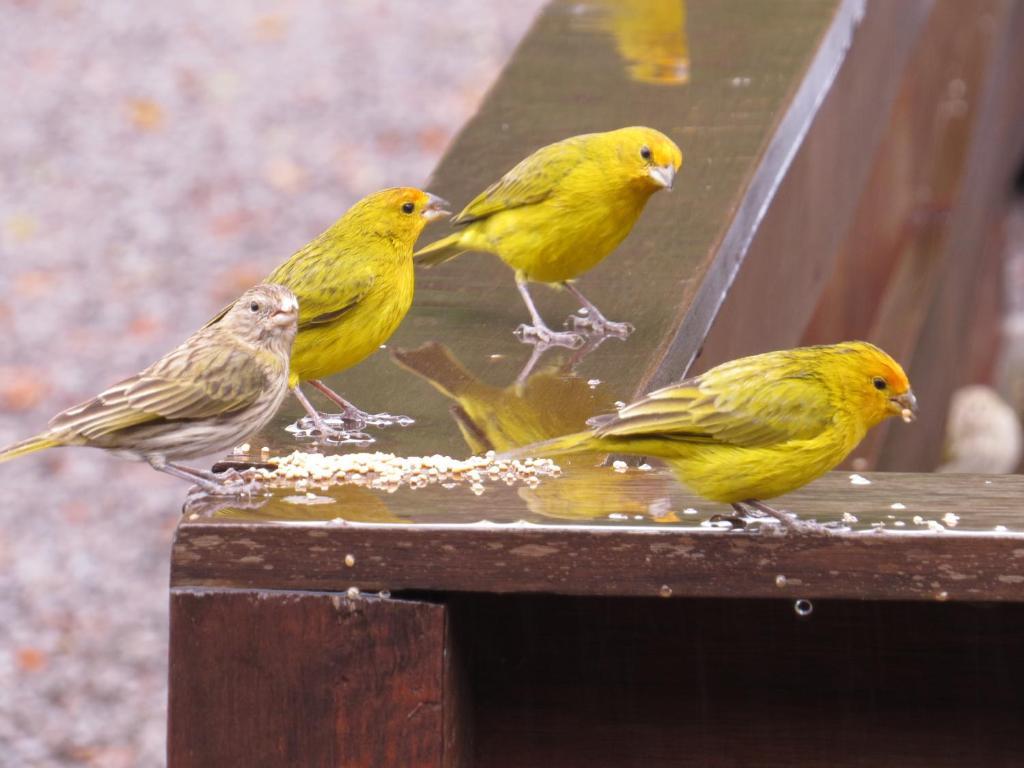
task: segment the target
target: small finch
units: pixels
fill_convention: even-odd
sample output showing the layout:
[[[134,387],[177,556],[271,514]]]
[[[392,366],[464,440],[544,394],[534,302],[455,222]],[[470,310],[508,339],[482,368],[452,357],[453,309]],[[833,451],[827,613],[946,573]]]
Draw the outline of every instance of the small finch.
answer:
[[[746,505],[775,516],[786,525],[795,526],[790,516],[763,504],[763,500],[789,493],[839,465],[874,426],[894,415],[912,422],[918,405],[902,367],[886,353],[865,341],[845,343],[777,351],[726,362],[700,375],[656,391],[610,415],[591,419],[592,429],[517,449],[511,456],[548,456],[582,453],[623,453],[657,457],[666,461],[685,485],[708,499],[731,504],[742,517]]]
[[[608,132],[575,136],[537,150],[476,197],[452,220],[461,230],[418,251],[414,258],[426,267],[438,264],[471,250],[494,253],[515,270],[516,285],[530,313],[533,326],[521,325],[515,333],[525,342],[577,348],[584,342],[577,330],[625,338],[633,329],[628,323],[612,323],[570,282],[605,258],[630,233],[651,195],[662,189],[670,189],[682,161],[682,153],[675,143],[658,131],[645,127],[630,127]],[[555,283],[569,290],[587,311],[585,317],[571,316],[574,331],[556,332],[547,327],[535,306],[526,284],[530,282]]]
[[[299,383],[306,381],[343,409],[342,419],[357,431],[373,419],[379,426],[388,423],[362,412],[324,384],[321,379],[356,365],[375,351],[394,333],[411,306],[414,290],[413,245],[426,224],[449,213],[445,200],[415,188],[390,188],[369,195],[352,206],[336,223],[293,255],[269,275],[265,282],[283,285],[295,292],[300,306],[298,330],[292,352],[289,386],[308,414],[313,427],[324,438],[350,439],[350,433],[329,426],[301,391]],[[223,313],[210,322],[215,325]]]
[[[287,392],[289,355],[296,330],[298,307],[293,292],[279,285],[259,285],[245,292],[226,312],[220,323],[200,329],[181,345],[137,375],[116,384],[90,400],[54,416],[45,432],[0,451],[0,463],[45,448],[61,446],[85,446],[101,448],[127,457],[146,461],[155,469],[195,483],[211,494],[233,494],[247,488],[225,482],[214,474],[172,462],[226,451],[263,427],[274,416]]]

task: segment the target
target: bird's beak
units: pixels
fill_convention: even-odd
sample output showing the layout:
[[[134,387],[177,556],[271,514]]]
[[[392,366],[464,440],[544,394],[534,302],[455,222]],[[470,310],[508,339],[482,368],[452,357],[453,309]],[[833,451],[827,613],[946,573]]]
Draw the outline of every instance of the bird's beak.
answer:
[[[911,423],[916,419],[918,407],[916,398],[912,391],[910,390],[903,394],[890,399],[890,408],[893,413],[900,416],[904,422]]]
[[[451,215],[448,202],[441,197],[428,193],[428,202],[421,215],[428,223]]]
[[[662,166],[650,166],[648,173],[657,185],[671,191],[676,171],[675,167],[670,163]]]
[[[298,303],[296,298],[291,298],[282,302],[281,306],[271,315],[271,320],[274,325],[280,327],[286,327],[294,323],[298,313]]]

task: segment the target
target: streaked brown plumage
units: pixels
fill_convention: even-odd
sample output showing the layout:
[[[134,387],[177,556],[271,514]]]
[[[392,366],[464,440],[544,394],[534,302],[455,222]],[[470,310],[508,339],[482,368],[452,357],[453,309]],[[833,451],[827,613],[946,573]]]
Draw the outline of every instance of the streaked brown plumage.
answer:
[[[291,291],[279,285],[260,285],[245,292],[229,309],[220,323],[205,327],[144,371],[119,383],[86,402],[66,410],[54,417],[45,432],[0,451],[0,462],[49,447],[77,445],[102,448],[126,457],[148,461],[155,469],[195,482],[211,493],[235,492],[238,488],[223,484],[213,474],[177,465],[171,462],[225,451],[264,426],[276,412],[288,389],[288,362],[297,324],[298,304]]]

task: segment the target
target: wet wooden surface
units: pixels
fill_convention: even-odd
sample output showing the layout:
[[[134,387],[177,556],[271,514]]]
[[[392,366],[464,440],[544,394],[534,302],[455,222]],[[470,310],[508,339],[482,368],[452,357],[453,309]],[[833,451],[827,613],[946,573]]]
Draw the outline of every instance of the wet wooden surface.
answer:
[[[276,511],[225,509],[181,523],[173,550],[172,585],[343,591],[353,586],[367,591],[522,592],[583,595],[780,597],[790,596],[895,600],[1024,600],[1024,477],[946,476],[939,485],[930,475],[834,474],[780,501],[782,507],[836,528],[828,535],[782,535],[774,521],[752,521],[742,530],[708,526],[713,515],[729,511],[687,495],[677,483],[660,472],[619,474],[602,468],[542,483],[537,489],[495,487],[478,497],[464,489],[428,489],[391,493],[388,517],[346,514],[343,506],[279,502]],[[604,505],[587,507],[589,498],[604,498]]]

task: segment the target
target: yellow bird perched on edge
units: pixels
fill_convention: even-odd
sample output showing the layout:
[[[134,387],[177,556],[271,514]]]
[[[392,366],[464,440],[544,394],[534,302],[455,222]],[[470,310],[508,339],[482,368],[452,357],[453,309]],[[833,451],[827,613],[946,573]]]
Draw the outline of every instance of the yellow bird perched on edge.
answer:
[[[847,342],[829,346],[817,346],[771,352],[726,362],[700,375],[656,391],[610,415],[591,419],[593,429],[517,449],[512,456],[549,456],[580,453],[628,453],[665,459],[682,482],[707,499],[731,504],[742,517],[745,504],[775,517],[794,528],[792,518],[762,502],[803,486],[838,465],[858,445],[870,429],[892,415],[912,422],[918,408],[903,368],[882,350],[866,342]]]
[[[53,446],[84,446],[102,448],[124,456],[147,461],[153,468],[198,484],[209,493],[221,495],[246,492],[252,488],[228,472],[220,476],[173,462],[225,451],[262,428],[274,416],[287,393],[288,363],[299,308],[290,290],[278,285],[260,285],[245,292],[225,313],[220,323],[202,329],[148,368],[110,388],[90,400],[54,416],[45,432],[0,451],[0,462]]]
[[[335,224],[288,259],[264,280],[289,287],[299,300],[298,332],[292,350],[289,386],[306,411],[313,429],[322,437],[369,442],[369,437],[329,426],[298,386],[306,381],[343,409],[342,422],[356,432],[371,422],[382,427],[394,420],[367,415],[325,385],[321,379],[356,365],[379,348],[398,327],[411,306],[414,292],[413,245],[427,223],[449,214],[445,200],[415,188],[390,188],[373,193],[353,205]],[[210,322],[217,323],[223,313]]]
[[[577,347],[583,342],[576,329],[626,338],[633,326],[608,321],[571,281],[600,262],[629,234],[651,195],[661,189],[670,189],[683,158],[679,147],[662,133],[648,127],[630,127],[612,131],[575,136],[539,149],[478,195],[453,221],[461,230],[418,251],[414,258],[426,267],[441,263],[469,250],[494,253],[515,270],[516,284],[532,318],[533,326],[520,325],[516,332],[522,340],[547,345]],[[557,283],[568,289],[582,304],[587,317],[572,316],[573,332],[556,332],[547,327],[534,304],[526,283],[531,282]]]

